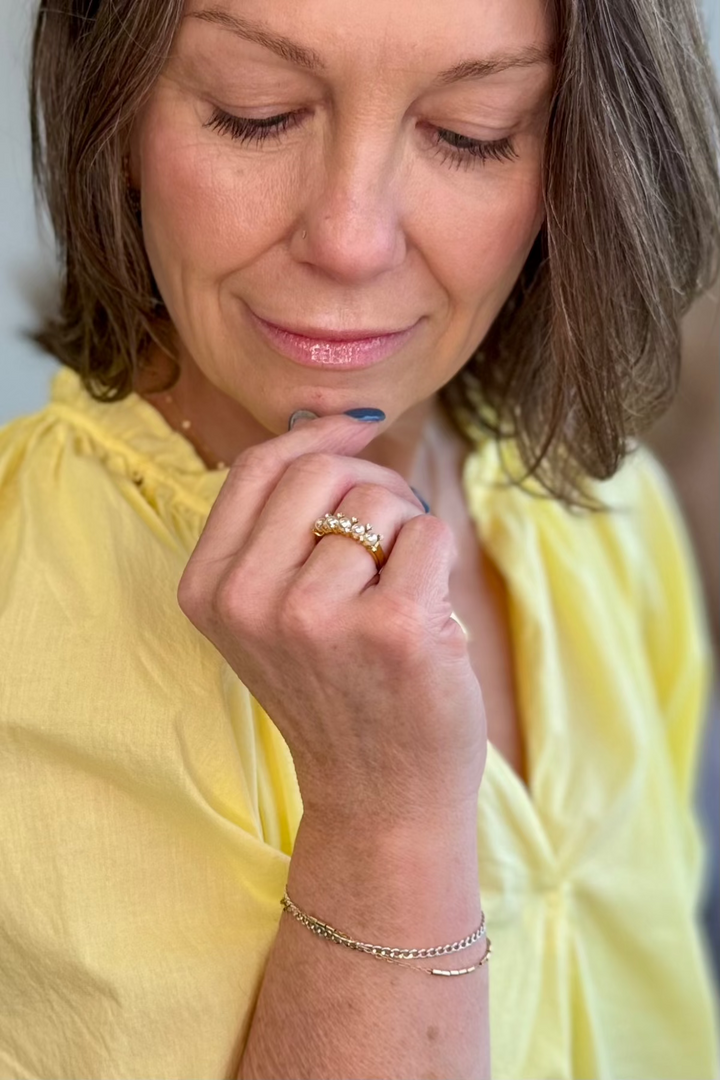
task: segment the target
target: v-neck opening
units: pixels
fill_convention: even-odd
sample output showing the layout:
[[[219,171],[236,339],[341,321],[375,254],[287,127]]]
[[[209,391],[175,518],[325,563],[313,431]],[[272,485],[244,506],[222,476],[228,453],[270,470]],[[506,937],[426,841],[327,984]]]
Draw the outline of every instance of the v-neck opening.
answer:
[[[499,759],[503,769],[511,774],[519,785],[525,790],[527,797],[531,798],[529,763],[529,755],[526,737],[515,677],[515,643],[510,630],[509,638],[511,654],[513,681],[513,693],[518,719],[518,724],[523,750],[523,757],[526,768],[527,779],[519,773],[503,752],[492,740],[488,735],[487,740],[488,746],[492,748],[493,754]],[[452,616],[459,624],[468,637],[469,630],[455,611],[453,609]],[[501,577],[499,569],[493,561],[493,566]]]
[[[497,499],[503,499],[503,520],[510,514],[519,512],[512,504],[519,493],[494,486],[503,475],[497,447],[491,440],[479,445],[466,456],[462,470],[462,486],[469,517],[475,528],[479,549],[491,563],[503,584],[507,602],[508,625],[516,709],[524,753],[527,781],[519,774],[504,754],[489,738],[485,773],[482,784],[497,787],[515,806],[529,824],[538,844],[548,859],[552,859],[553,849],[544,821],[537,788],[537,752],[533,749],[538,743],[536,731],[531,738],[530,721],[520,684],[519,672],[528,668],[527,644],[519,641],[517,630],[517,612],[519,607],[528,615],[525,599],[504,560],[498,558],[493,545],[486,542],[486,531],[494,519]]]

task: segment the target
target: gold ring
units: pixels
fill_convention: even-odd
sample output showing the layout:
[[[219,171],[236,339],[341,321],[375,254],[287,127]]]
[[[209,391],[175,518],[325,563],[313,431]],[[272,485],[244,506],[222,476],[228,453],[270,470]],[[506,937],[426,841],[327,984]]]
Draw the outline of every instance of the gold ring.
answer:
[[[362,544],[372,555],[379,571],[387,560],[379,541],[384,537],[375,532],[369,523],[361,524],[356,517],[349,517],[337,510],[334,514],[327,513],[315,522],[313,533],[317,540],[327,535],[337,535],[346,536]]]

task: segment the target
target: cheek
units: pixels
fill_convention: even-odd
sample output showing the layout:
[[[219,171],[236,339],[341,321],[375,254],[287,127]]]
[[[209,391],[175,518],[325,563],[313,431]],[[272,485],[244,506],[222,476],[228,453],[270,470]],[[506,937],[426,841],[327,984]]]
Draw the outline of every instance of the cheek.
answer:
[[[509,166],[507,178],[503,179],[502,166],[498,166],[493,175],[468,176],[467,180],[476,180],[475,190],[470,182],[452,196],[436,201],[434,211],[429,203],[427,230],[432,239],[427,244],[429,257],[433,259],[434,272],[456,304],[472,308],[498,307],[497,298],[504,300],[520,272],[540,228],[544,217],[540,168],[523,170]]]
[[[280,169],[244,161],[241,150],[210,130],[202,128],[202,120],[190,115],[180,123],[163,116],[159,107],[147,115],[141,145],[143,204],[143,227],[147,251],[159,284],[171,286],[178,275],[191,276],[195,282],[215,283],[251,263],[287,229],[293,213],[287,194],[296,188]]]

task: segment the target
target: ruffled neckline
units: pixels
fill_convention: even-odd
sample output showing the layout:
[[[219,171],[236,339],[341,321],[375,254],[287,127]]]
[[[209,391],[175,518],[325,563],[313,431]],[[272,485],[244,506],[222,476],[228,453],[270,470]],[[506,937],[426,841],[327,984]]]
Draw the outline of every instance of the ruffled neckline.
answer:
[[[92,398],[76,372],[64,367],[53,377],[49,408],[77,429],[87,432],[109,468],[124,472],[153,495],[153,503],[192,518],[192,536],[196,539],[230,469],[210,470],[187,439],[169,425],[165,418],[141,396],[133,392],[122,400],[105,403]],[[506,582],[511,598],[516,591],[516,573],[525,561],[522,552],[533,545],[530,536],[543,512],[554,504],[529,497],[525,491],[508,483],[508,469],[516,476],[523,473],[516,445],[510,442],[500,445],[490,437],[477,442],[464,459],[461,480],[467,507],[479,539]],[[500,771],[511,788],[520,785],[524,801],[531,799],[523,783],[498,751],[489,744],[489,773]],[[532,621],[532,605],[525,596],[525,622]]]
[[[228,474],[228,468],[210,470],[188,440],[170,426],[163,416],[146,400],[134,392],[121,400],[109,402],[97,401],[86,389],[79,375],[71,369],[63,368],[53,377],[50,395],[51,407],[68,414],[85,428],[94,429],[98,439],[106,444],[115,442],[115,448],[130,450],[138,465],[146,471],[163,474],[177,489],[207,512],[217,496]]]
[[[130,466],[169,484],[184,502],[194,504],[195,509],[206,515],[216,499],[230,469],[209,469],[190,442],[170,425],[160,412],[134,391],[121,400],[109,402],[98,401],[86,389],[78,373],[64,366],[53,377],[50,394],[50,408],[87,430],[103,445],[130,460]],[[462,471],[462,481],[469,510],[479,526],[479,516],[486,515],[498,495],[506,507],[508,497],[522,496],[526,513],[535,501],[526,497],[518,488],[507,488],[508,469],[520,476],[523,469],[514,443],[505,443],[501,448],[492,437],[477,441],[465,459]]]

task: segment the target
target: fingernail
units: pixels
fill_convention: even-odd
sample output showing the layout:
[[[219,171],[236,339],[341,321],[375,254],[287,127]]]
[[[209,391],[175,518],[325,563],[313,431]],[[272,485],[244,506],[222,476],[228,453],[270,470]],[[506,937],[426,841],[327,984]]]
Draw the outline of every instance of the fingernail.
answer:
[[[422,504],[425,509],[425,512],[428,513],[430,512],[430,506],[421,495],[413,486],[411,489],[418,499]]]
[[[288,431],[292,430],[298,423],[317,419],[319,416],[312,411],[300,409],[291,414],[288,424]]]
[[[359,420],[373,422],[378,422],[386,419],[386,415],[382,410],[366,407],[347,410],[344,414]]]

